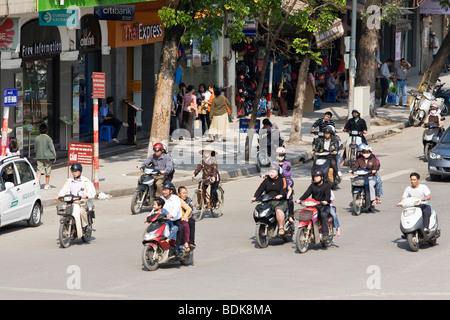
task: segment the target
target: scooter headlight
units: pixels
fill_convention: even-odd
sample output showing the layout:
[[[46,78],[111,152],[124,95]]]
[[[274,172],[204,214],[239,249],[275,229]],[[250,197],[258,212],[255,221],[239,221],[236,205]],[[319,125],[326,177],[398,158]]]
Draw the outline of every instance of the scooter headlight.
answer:
[[[409,208],[407,210],[406,208],[403,212],[403,216],[405,217],[408,217],[414,214],[415,210],[415,208]]]
[[[442,158],[439,154],[434,152],[430,152],[429,157],[434,160],[441,160]]]

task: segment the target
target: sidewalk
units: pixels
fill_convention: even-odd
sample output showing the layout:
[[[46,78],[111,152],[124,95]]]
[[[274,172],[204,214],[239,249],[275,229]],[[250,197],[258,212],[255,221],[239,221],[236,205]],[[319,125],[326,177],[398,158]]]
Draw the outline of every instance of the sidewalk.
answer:
[[[222,181],[241,176],[252,175],[261,172],[252,153],[250,163],[243,162],[243,148],[245,141],[246,134],[238,135],[239,120],[235,120],[229,127],[235,134],[233,139],[229,139],[225,142],[208,143],[203,139],[197,139],[193,141],[177,140],[169,144],[169,152],[173,157],[175,165],[175,173],[173,182],[176,187],[183,185],[192,186],[198,182],[191,180],[191,176],[200,160],[199,150],[206,145],[211,145],[216,149]],[[99,188],[98,193],[103,192],[114,197],[132,195],[137,185],[137,180],[141,173],[136,167],[147,159],[147,151],[148,141],[142,141],[136,146],[117,146],[115,151],[111,148],[100,148]],[[347,134],[342,132],[348,115],[347,103],[323,103],[322,109],[312,113],[304,114],[302,128],[302,142],[298,144],[290,144],[288,140],[291,128],[292,116],[284,117],[271,116],[270,120],[278,125],[285,143],[288,154],[287,158],[294,166],[310,159],[311,144],[313,136],[309,131],[314,121],[328,111],[332,112],[338,134],[344,142],[347,138]],[[368,141],[372,140],[406,127],[409,113],[408,108],[391,105],[387,108],[377,108],[378,119],[372,119],[370,130],[366,136]],[[51,206],[57,204],[55,198],[68,176],[67,166],[60,162],[60,165],[53,169],[50,180],[51,190],[42,190],[41,195],[45,206]],[[408,90],[416,90],[422,76],[408,78]],[[91,179],[91,166],[84,166],[84,175]],[[450,84],[450,75],[445,74],[439,79]],[[67,159],[67,155],[60,160]],[[41,178],[41,184],[45,180]]]

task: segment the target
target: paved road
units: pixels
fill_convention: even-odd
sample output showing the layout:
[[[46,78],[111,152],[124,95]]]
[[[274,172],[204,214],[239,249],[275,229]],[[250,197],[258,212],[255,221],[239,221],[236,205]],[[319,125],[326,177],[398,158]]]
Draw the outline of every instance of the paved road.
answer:
[[[95,239],[89,244],[77,242],[67,249],[59,248],[57,239],[59,222],[53,206],[46,209],[42,224],[39,228],[28,228],[22,223],[0,229],[0,299],[150,299],[156,297],[160,299],[368,299],[449,299],[450,292],[447,288],[450,280],[446,267],[450,261],[447,203],[449,181],[435,182],[427,181],[427,165],[421,158],[421,128],[407,128],[400,133],[371,144],[381,160],[384,192],[383,201],[377,213],[364,213],[358,217],[352,216],[348,205],[351,200],[349,179],[346,173],[340,189],[336,193],[336,202],[343,235],[327,250],[318,245],[304,254],[296,254],[295,245],[274,240],[267,249],[258,249],[255,242],[251,198],[261,178],[255,176],[233,180],[224,184],[226,203],[223,216],[219,218],[208,217],[197,223],[196,248],[193,266],[166,265],[154,272],[144,272],[141,263],[141,237],[145,226],[143,222],[145,215],[131,216],[129,207],[130,197],[117,198],[96,202]],[[401,239],[399,228],[400,209],[394,206],[409,182],[410,171],[418,171],[432,191],[432,203],[439,215],[442,235],[435,247],[423,247],[418,253],[408,252],[406,240]],[[296,198],[300,196],[309,183],[310,163],[295,168],[294,173]]]

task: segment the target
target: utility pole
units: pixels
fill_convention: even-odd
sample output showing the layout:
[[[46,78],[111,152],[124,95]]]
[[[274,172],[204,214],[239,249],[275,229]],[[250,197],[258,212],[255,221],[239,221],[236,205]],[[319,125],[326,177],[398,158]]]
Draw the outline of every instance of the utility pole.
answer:
[[[348,111],[348,118],[351,118],[351,113],[354,107],[354,90],[356,70],[356,60],[355,56],[356,46],[356,39],[357,17],[357,0],[352,0],[352,19],[351,28],[350,51],[350,59],[349,82],[349,88]]]

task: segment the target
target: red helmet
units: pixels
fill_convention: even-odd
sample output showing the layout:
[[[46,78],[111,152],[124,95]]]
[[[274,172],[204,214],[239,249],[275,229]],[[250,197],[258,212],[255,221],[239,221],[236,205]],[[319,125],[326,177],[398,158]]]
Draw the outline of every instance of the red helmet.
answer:
[[[162,143],[156,143],[155,145],[154,143],[153,150],[154,151],[156,151],[154,152],[164,150],[164,147]]]

